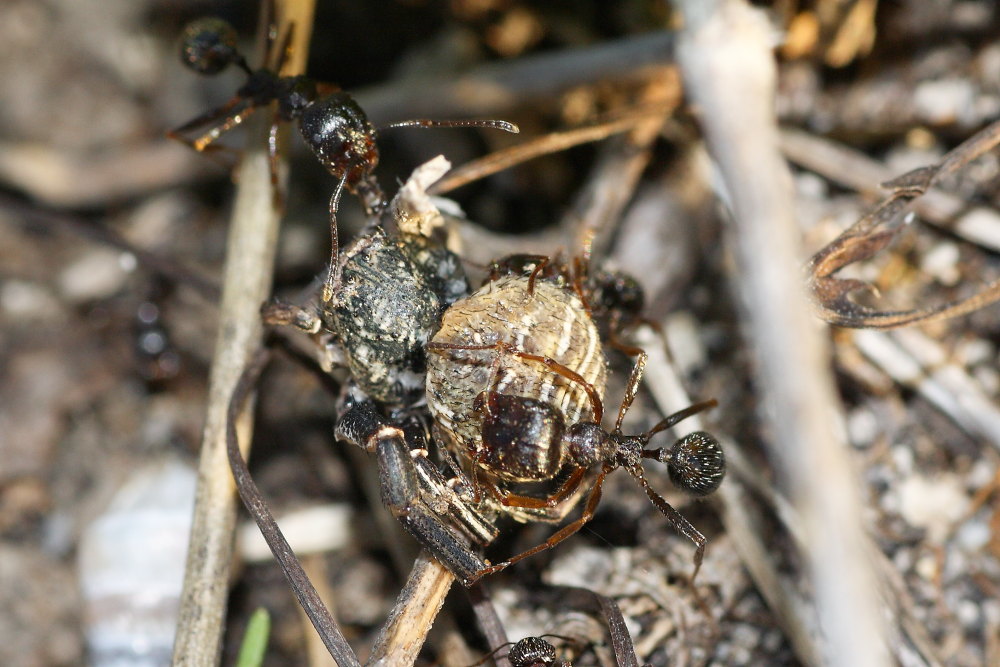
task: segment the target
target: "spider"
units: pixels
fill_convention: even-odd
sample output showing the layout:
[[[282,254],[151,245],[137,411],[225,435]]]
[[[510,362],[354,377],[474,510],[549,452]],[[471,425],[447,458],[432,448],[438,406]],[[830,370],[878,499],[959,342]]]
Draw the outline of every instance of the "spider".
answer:
[[[673,484],[692,495],[703,496],[715,490],[724,478],[724,455],[716,439],[701,430],[684,437],[668,448],[646,448],[653,436],[687,417],[716,405],[715,401],[701,402],[668,417],[643,434],[623,434],[622,422],[637,393],[647,355],[639,350],[613,430],[601,427],[606,363],[598,330],[575,291],[559,282],[513,274],[495,279],[445,312],[440,329],[428,345],[428,405],[435,419],[435,435],[459,461],[458,472],[464,473],[469,500],[477,507],[520,520],[561,521],[573,507],[589,470],[599,467],[581,516],[560,529],[543,543],[476,573],[476,578],[499,571],[527,557],[554,546],[581,529],[595,514],[605,477],[619,466],[629,472],[674,528],[695,543],[695,576],[702,562],[706,540],[702,534],[650,487],[642,470],[642,459],[654,459],[666,464]]]

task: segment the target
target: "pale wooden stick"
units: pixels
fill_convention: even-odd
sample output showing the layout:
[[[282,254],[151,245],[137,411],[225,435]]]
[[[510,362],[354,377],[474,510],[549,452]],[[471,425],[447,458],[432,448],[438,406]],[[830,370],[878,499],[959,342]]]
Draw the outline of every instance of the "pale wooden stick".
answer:
[[[420,552],[406,584],[379,635],[367,665],[374,667],[402,667],[413,664],[441,607],[454,580],[454,575],[425,551]]]
[[[821,658],[832,665],[874,666],[888,663],[873,564],[866,550],[857,479],[835,422],[837,406],[826,345],[812,316],[799,278],[801,261],[790,174],[778,148],[779,138],[773,106],[776,72],[772,51],[773,33],[765,16],[742,0],[672,0],[684,15],[677,53],[688,94],[699,110],[710,152],[719,168],[731,208],[739,263],[738,280],[747,309],[750,333],[758,361],[758,378],[774,439],[768,443],[779,474],[792,492],[793,504],[802,514],[819,621],[827,639]]]
[[[499,63],[481,66],[463,75],[434,80],[421,77],[410,80],[393,80],[384,85],[357,91],[356,99],[375,124],[399,119],[398,109],[407,109],[411,117],[449,118],[458,116],[473,117],[502,113],[540,99],[547,100],[572,87],[604,80],[623,80],[640,81],[647,76],[649,66],[657,68],[671,61],[674,38],[672,33],[664,31],[583,48],[571,49]]]
[[[200,456],[197,495],[173,658],[173,665],[215,665],[219,662],[229,581],[236,513],[236,499],[226,451],[226,422],[230,396],[247,361],[261,343],[260,305],[270,293],[280,210],[275,210],[266,144],[269,120],[265,113],[249,119],[248,146],[238,170],[238,187],[230,227],[217,338],[209,385],[209,398]],[[292,66],[303,69],[311,32],[313,0],[287,0],[285,20],[295,20]],[[250,401],[236,426],[243,448],[249,448],[252,406]]]
[[[1000,449],[1000,409],[963,367],[948,358],[948,354],[940,344],[916,329],[902,329],[892,332],[861,330],[852,332],[854,342],[862,353],[900,384],[915,390],[972,436],[983,438]]]
[[[764,530],[753,512],[749,511],[751,489],[745,487],[740,475],[729,474],[713,498],[721,509],[721,516],[726,532],[768,606],[772,610],[799,658],[804,664],[819,665],[821,653],[816,618],[808,602],[797,590],[794,579],[780,573],[772,550],[763,541]],[[677,371],[667,358],[661,339],[645,326],[637,331],[635,342],[648,352],[647,369],[643,379],[663,414],[671,414],[692,404],[692,400],[685,389]],[[723,444],[730,470],[741,467],[742,456],[738,445],[714,432]],[[701,415],[693,415],[673,428],[680,435],[704,429]],[[800,522],[792,520],[789,527],[791,533],[801,536]],[[784,512],[783,519],[792,512]]]

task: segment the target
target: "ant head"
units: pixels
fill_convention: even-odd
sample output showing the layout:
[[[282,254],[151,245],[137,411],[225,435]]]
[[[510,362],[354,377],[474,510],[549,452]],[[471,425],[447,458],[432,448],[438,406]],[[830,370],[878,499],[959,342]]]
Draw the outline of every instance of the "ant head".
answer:
[[[489,392],[483,392],[476,398],[473,408],[482,415],[481,433],[484,451],[479,459],[482,465],[500,476],[524,481],[549,479],[557,473],[561,464],[560,447],[564,431],[564,422],[561,413],[548,403],[529,398]]]
[[[185,27],[181,43],[181,61],[189,68],[201,74],[210,75],[217,74],[233,63],[239,64],[243,62],[243,58],[237,51],[237,33],[231,24],[222,19],[214,17],[204,17],[193,21]]]
[[[592,308],[605,312],[620,313],[626,321],[635,319],[641,314],[644,304],[644,294],[640,285],[633,277],[619,271],[597,271],[590,280],[588,299]]]
[[[507,655],[508,661],[516,667],[529,667],[537,665],[550,665],[556,662],[556,654],[555,647],[550,643],[542,638],[529,636],[520,640],[513,645]]]
[[[350,96],[342,92],[336,92],[307,106],[300,111],[299,126],[301,135],[327,170],[337,179],[346,178],[346,186],[351,190],[366,176],[373,172],[378,162],[375,130],[362,109]]]
[[[656,458],[667,465],[669,475],[673,485],[694,496],[705,496],[717,490],[725,476],[725,457],[721,446],[717,440],[707,432],[696,431],[680,439],[668,449],[658,451]]]

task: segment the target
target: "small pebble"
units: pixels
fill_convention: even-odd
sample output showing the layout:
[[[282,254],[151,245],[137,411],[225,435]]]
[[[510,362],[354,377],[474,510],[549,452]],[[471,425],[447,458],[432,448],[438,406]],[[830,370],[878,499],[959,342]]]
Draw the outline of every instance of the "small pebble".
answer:
[[[891,452],[891,458],[898,473],[902,475],[908,475],[912,472],[914,465],[914,455],[912,449],[907,445],[897,445],[892,447]]]
[[[31,282],[16,280],[9,280],[0,287],[0,308],[4,315],[16,320],[27,321],[36,324],[55,319],[62,313],[63,309],[57,298],[44,286]]]
[[[926,254],[921,263],[921,269],[944,285],[952,286],[958,283],[961,278],[961,274],[958,268],[960,259],[959,251],[957,245],[951,242],[940,242]]]
[[[876,417],[868,408],[858,408],[853,410],[847,415],[846,426],[849,440],[852,445],[860,449],[868,448],[873,443],[879,432],[879,425]]]
[[[937,564],[937,560],[933,555],[927,554],[920,557],[917,561],[914,568],[915,572],[922,578],[927,581],[933,581],[939,575],[939,569]]]
[[[974,104],[976,95],[972,82],[966,79],[947,78],[922,82],[916,86],[913,98],[916,113],[925,122],[933,124],[942,124],[952,122],[964,123]]]
[[[760,640],[760,632],[758,628],[747,624],[740,623],[735,626],[730,633],[730,638],[737,646],[749,649],[755,648],[758,644]]]
[[[64,297],[74,303],[78,303],[106,298],[120,290],[128,273],[120,262],[121,252],[103,248],[96,248],[87,252],[63,269],[59,277],[59,286]]]
[[[956,542],[966,553],[973,554],[977,553],[989,542],[991,535],[991,531],[987,523],[983,521],[971,520],[962,525],[958,530],[956,534]]]
[[[957,358],[965,365],[972,366],[979,364],[995,362],[996,356],[996,349],[994,345],[985,339],[979,338],[974,338],[963,341],[957,345],[955,353]]]
[[[997,473],[996,466],[993,461],[987,458],[980,458],[974,462],[965,477],[966,483],[969,489],[975,491],[983,487],[992,482]]]
[[[975,379],[980,385],[986,394],[994,395],[1000,392],[1000,375],[994,367],[983,365],[973,368],[972,374]]]
[[[903,517],[910,525],[928,530],[928,539],[940,543],[951,529],[952,525],[964,516],[969,503],[962,479],[953,474],[942,474],[932,478],[919,475],[914,475],[907,478],[899,485],[900,511]]]
[[[958,602],[956,610],[956,616],[963,627],[967,630],[976,630],[980,626],[981,618],[979,606],[974,602],[968,599],[964,599]]]

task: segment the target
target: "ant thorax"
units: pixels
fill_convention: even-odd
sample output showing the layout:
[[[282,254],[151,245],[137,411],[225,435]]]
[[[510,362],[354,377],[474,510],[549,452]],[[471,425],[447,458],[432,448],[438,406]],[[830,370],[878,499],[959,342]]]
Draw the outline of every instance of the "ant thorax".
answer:
[[[595,420],[593,402],[583,383],[589,384],[599,399],[603,400],[608,366],[599,332],[576,292],[547,280],[536,280],[529,290],[529,276],[507,275],[490,282],[446,311],[428,354],[427,400],[439,433],[448,447],[476,471],[507,482],[539,482],[554,480],[567,459],[560,437],[563,429],[578,422]],[[511,397],[532,400],[514,406],[522,412],[513,418],[515,429],[533,418],[540,426],[522,429],[527,432],[544,432],[552,438],[546,439],[485,443],[483,436],[484,412],[509,408]],[[542,361],[521,357],[518,353],[548,358],[580,377],[575,380],[546,366]],[[478,349],[460,349],[463,345]]]

